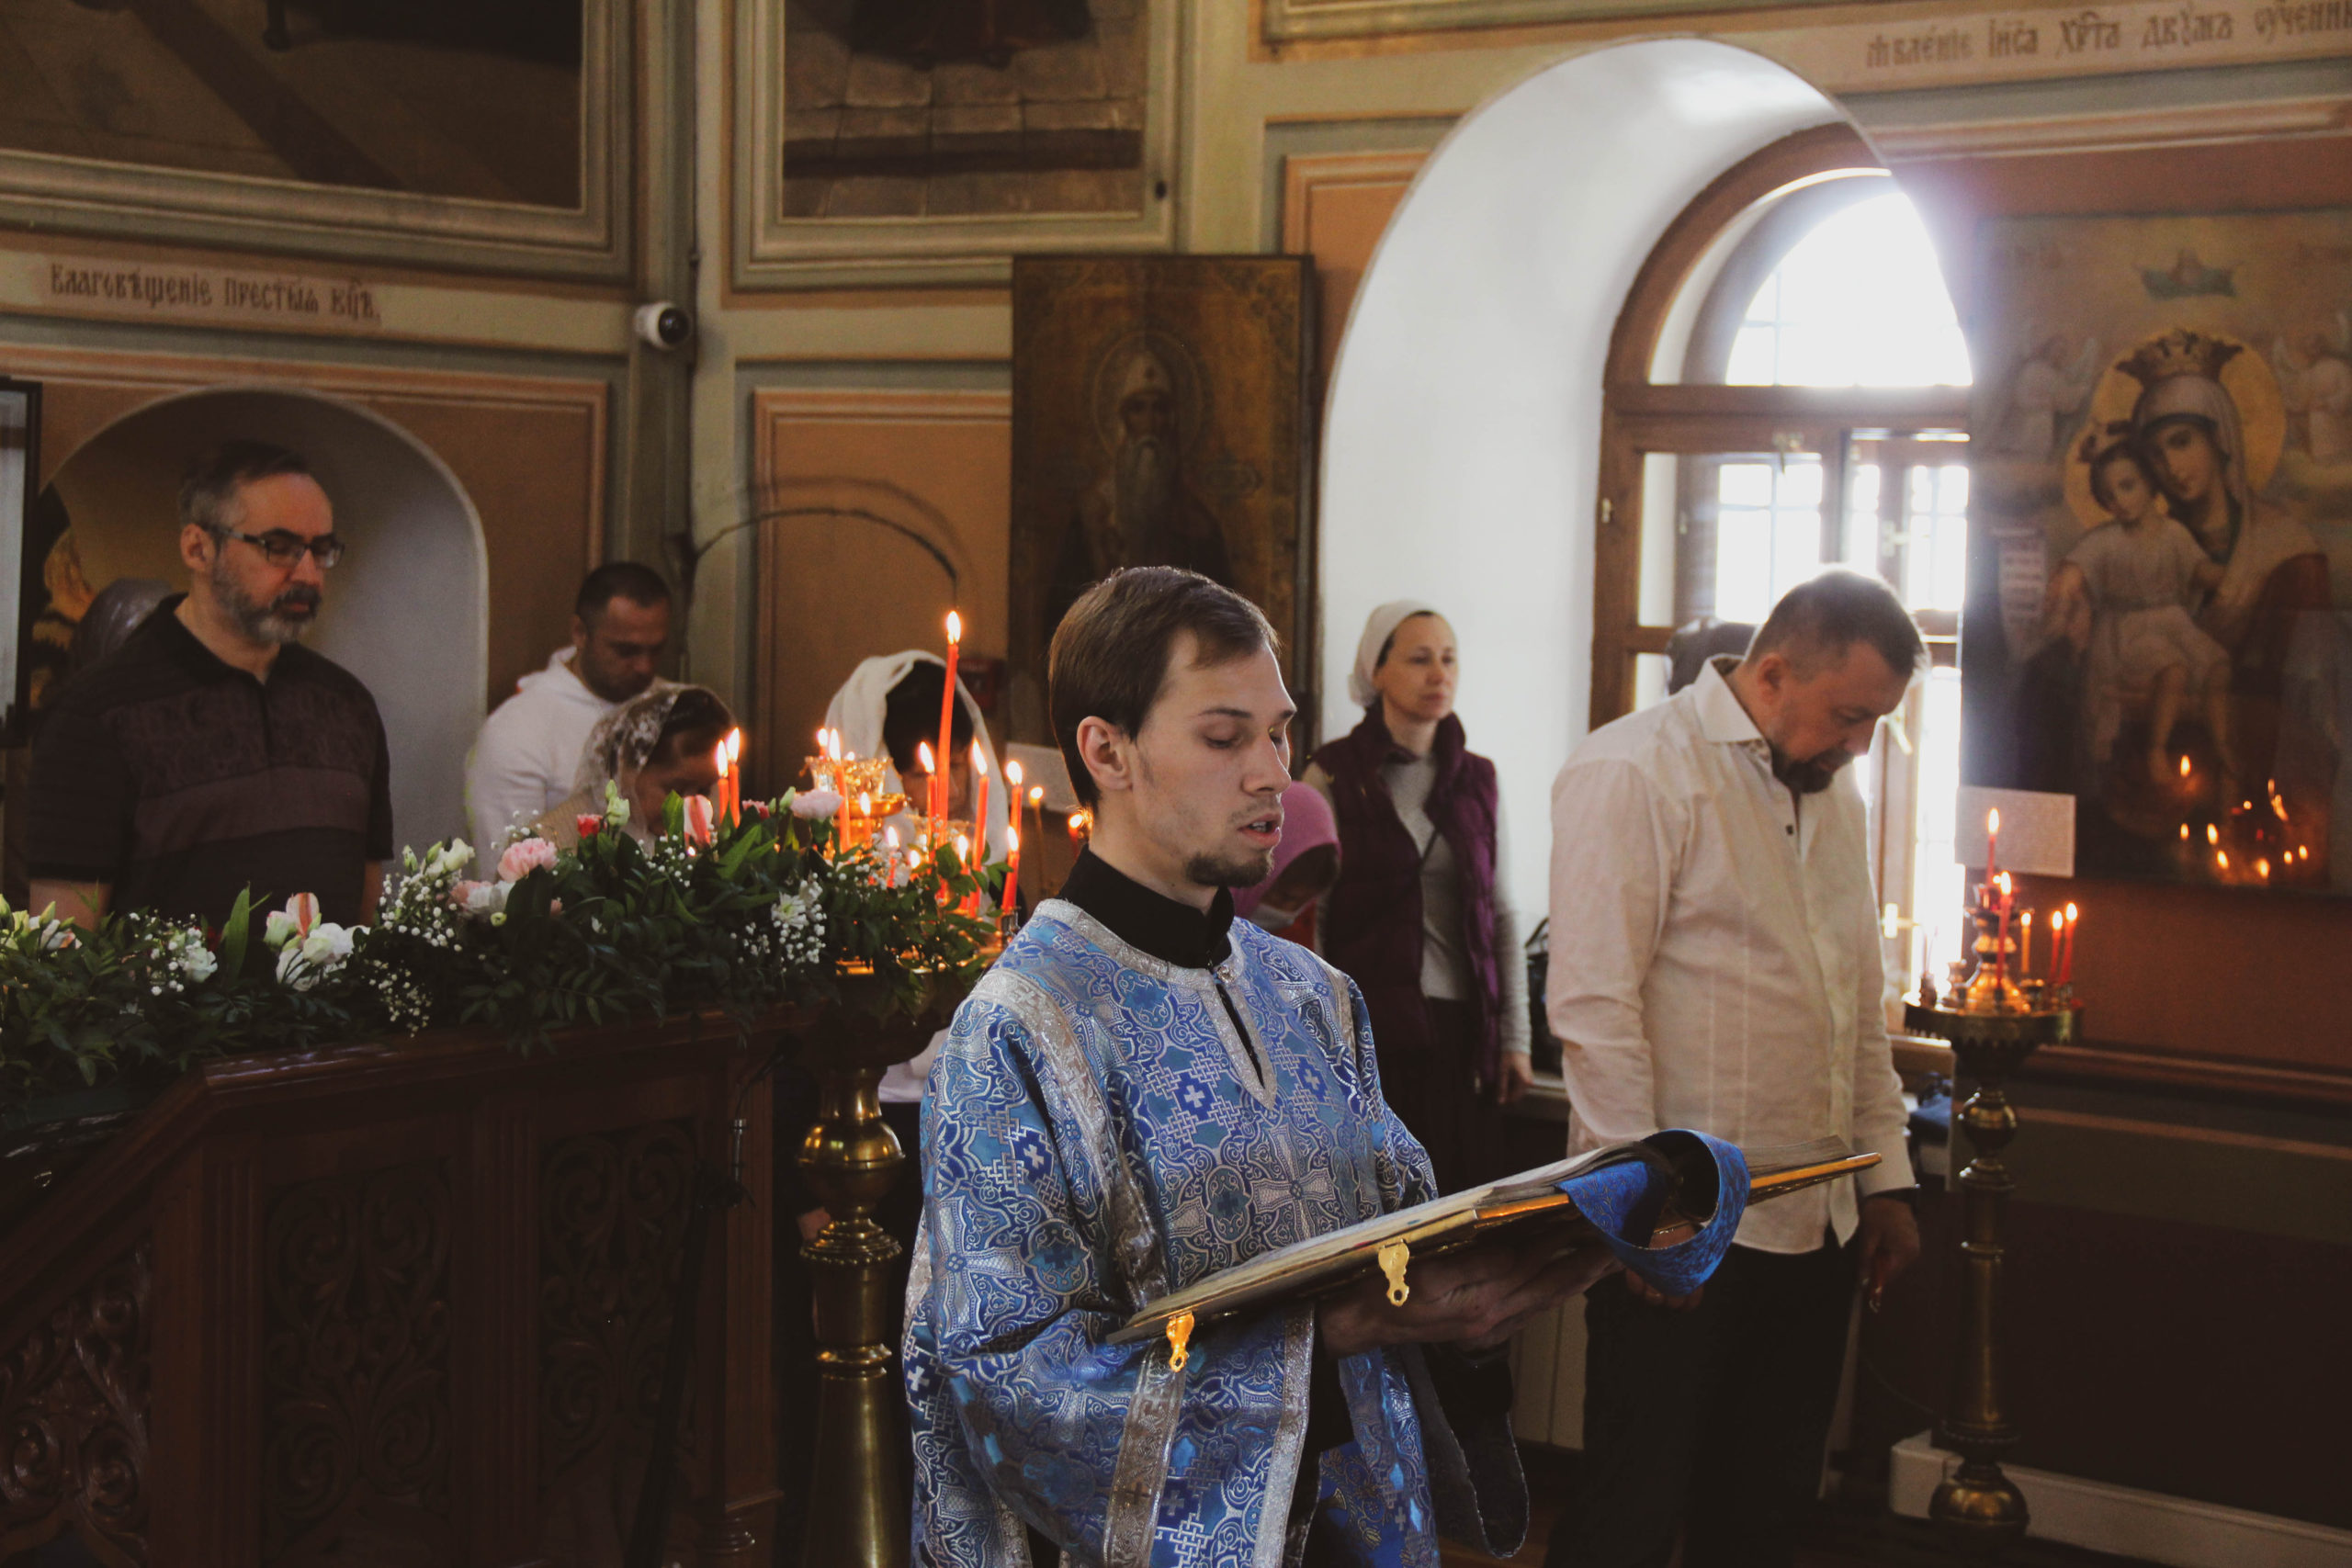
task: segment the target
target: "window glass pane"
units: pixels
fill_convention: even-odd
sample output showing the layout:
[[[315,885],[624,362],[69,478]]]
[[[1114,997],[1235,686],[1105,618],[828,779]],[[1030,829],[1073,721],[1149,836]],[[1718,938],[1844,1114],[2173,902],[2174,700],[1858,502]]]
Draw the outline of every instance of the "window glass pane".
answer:
[[[1724,378],[1730,384],[1833,386],[1967,385],[1971,378],[1966,349],[1931,241],[1907,197],[1893,190],[1832,213],[1792,248],[1750,301],[1733,343]]]
[[[1911,905],[1933,973],[1941,985],[1947,963],[1961,957],[1964,937],[1962,915],[1964,874],[1954,859],[1960,739],[1961,679],[1956,669],[1936,669],[1929,672],[1924,694],[1921,733],[1916,740],[1918,750],[1918,811]]]
[[[1781,593],[1815,572],[1821,566],[1822,464],[1815,455],[1795,454],[1768,458],[1722,460],[1717,466],[1714,496],[1715,550],[1713,613],[1728,621],[1760,623]]]

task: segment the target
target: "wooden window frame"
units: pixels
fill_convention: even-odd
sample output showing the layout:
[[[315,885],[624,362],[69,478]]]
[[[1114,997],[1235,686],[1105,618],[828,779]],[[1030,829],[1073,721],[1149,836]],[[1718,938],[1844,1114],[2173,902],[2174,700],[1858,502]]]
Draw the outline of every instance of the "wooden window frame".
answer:
[[[1614,328],[1605,365],[1598,485],[1589,728],[1595,728],[1634,710],[1638,656],[1664,653],[1674,627],[1645,625],[1640,618],[1644,461],[1648,455],[1774,449],[1818,454],[1824,465],[1824,533],[1842,525],[1846,438],[1854,429],[1967,429],[1968,388],[1827,388],[1656,383],[1650,375],[1670,312],[1696,269],[1725,230],[1758,205],[1838,171],[1883,166],[1851,127],[1838,123],[1802,130],[1759,151],[1715,179],[1670,224],[1640,269]],[[1950,644],[1928,629],[1940,663],[1954,657]]]

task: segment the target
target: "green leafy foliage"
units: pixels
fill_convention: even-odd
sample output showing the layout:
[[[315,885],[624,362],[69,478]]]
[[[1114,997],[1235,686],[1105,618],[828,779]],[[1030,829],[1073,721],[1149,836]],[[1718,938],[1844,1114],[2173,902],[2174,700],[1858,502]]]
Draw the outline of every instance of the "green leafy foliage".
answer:
[[[136,1069],[172,1073],[211,1056],[391,1038],[453,1024],[491,1027],[525,1050],[547,1046],[554,1031],[718,1009],[743,1020],[768,1009],[845,1001],[915,1015],[943,992],[960,995],[984,966],[991,920],[957,911],[976,893],[984,910],[994,875],[969,870],[944,850],[927,864],[887,863],[865,847],[837,852],[831,819],[794,815],[789,795],[690,844],[687,815],[671,799],[661,835],[640,842],[617,803],[571,852],[529,840],[481,867],[462,841],[406,854],[373,925],[344,931],[297,904],[266,916],[242,897],[219,932],[140,912],[107,917],[92,931],[0,907],[0,1105],[98,1084]],[[845,990],[843,972],[877,978]]]

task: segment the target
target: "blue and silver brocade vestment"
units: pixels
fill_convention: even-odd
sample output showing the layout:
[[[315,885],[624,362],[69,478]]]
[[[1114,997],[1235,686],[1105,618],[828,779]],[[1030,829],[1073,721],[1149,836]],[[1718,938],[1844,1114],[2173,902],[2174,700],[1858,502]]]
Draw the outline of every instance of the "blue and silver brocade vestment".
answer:
[[[1500,1410],[1450,1423],[1419,1349],[1370,1350],[1336,1364],[1353,1439],[1307,1455],[1314,1306],[1292,1303],[1203,1327],[1178,1371],[1163,1340],[1109,1347],[1107,1337],[1148,1301],[1277,1247],[1433,1197],[1427,1156],[1383,1100],[1364,1009],[1352,983],[1309,952],[1241,922],[1230,928],[1231,952],[1215,969],[1182,967],[1142,953],[1069,901],[1046,902],[960,1009],[931,1077],[922,1124],[926,1197],[909,1295],[904,1355],[913,1427],[915,1561],[946,1568],[1026,1565],[1032,1528],[1084,1564],[1272,1568],[1301,1561],[1314,1512],[1317,1559],[1436,1568],[1438,1524],[1476,1542],[1524,1530],[1525,1490]],[[1243,1043],[1218,993],[1220,982],[1258,1049]]]

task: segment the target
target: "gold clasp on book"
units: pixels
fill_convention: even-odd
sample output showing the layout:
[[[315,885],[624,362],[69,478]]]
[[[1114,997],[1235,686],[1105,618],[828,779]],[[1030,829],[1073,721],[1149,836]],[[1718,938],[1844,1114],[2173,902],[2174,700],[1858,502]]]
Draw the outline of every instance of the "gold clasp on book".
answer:
[[[1410,1255],[1408,1242],[1400,1238],[1383,1245],[1378,1250],[1377,1260],[1388,1281],[1387,1296],[1392,1305],[1402,1307],[1409,1297],[1409,1287],[1406,1280],[1406,1272]]]
[[[1164,1329],[1170,1349],[1170,1363],[1171,1370],[1182,1370],[1189,1360],[1188,1342],[1195,1324],[1194,1314],[1190,1312],[1182,1312],[1169,1319]]]

